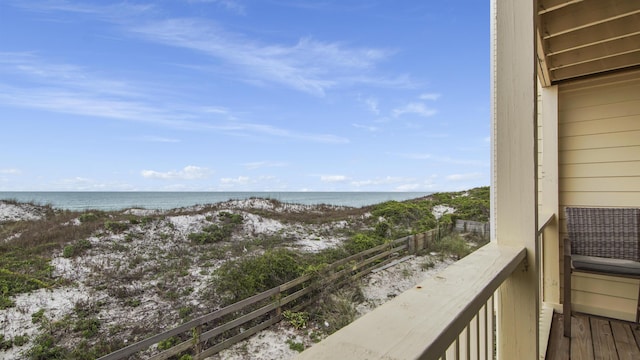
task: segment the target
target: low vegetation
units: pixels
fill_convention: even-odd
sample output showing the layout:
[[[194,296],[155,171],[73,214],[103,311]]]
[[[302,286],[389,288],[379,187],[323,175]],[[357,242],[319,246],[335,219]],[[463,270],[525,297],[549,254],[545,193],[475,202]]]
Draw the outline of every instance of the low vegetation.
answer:
[[[35,336],[17,335],[0,338],[0,350],[29,345],[25,356],[31,359],[86,359],[95,358],[222,306],[227,305],[306,274],[322,274],[322,269],[335,261],[400,237],[450,225],[458,218],[480,221],[488,220],[489,188],[477,188],[465,192],[433,194],[427,197],[404,202],[392,201],[361,208],[350,208],[321,205],[311,209],[271,200],[264,201],[269,206],[236,208],[221,203],[162,212],[93,211],[81,212],[63,211],[42,205],[42,219],[0,223],[0,310],[14,308],[16,296],[39,289],[90,286],[91,300],[76,301],[70,312],[57,316],[44,309],[28,314],[38,330]],[[357,287],[342,289],[327,287],[322,292],[317,303],[304,311],[283,313],[291,327],[303,329],[313,324],[322,324],[315,333],[329,334],[352,321],[358,315],[354,306],[363,296]],[[431,244],[429,251],[459,259],[483,243],[480,238],[451,235]],[[334,245],[305,251],[299,250],[300,242],[316,239],[322,245],[327,238],[338,239]],[[452,207],[456,212],[436,219],[432,210],[437,205]],[[61,276],[60,264],[71,267],[74,277]],[[172,338],[158,345],[158,349],[172,346],[174,341],[185,339]],[[291,349],[304,349],[304,344],[291,340]],[[273,230],[259,230],[268,223],[280,224]],[[131,320],[131,314],[140,312],[141,319]],[[188,224],[181,223],[183,218],[193,219]],[[427,269],[435,264],[424,263]]]

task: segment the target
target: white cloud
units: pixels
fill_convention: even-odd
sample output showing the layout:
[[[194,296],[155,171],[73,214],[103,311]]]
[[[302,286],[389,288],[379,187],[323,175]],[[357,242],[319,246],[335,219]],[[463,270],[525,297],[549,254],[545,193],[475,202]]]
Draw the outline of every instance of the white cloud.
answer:
[[[151,41],[162,43],[171,46],[185,48],[201,52],[226,63],[236,70],[238,77],[256,83],[264,82],[279,84],[301,91],[321,96],[329,89],[345,82],[353,82],[360,83],[380,80],[368,74],[378,62],[390,56],[391,51],[382,49],[368,48],[350,48],[343,44],[318,41],[311,38],[303,38],[294,44],[264,44],[240,34],[231,33],[213,23],[195,19],[170,19],[165,21],[157,22],[130,28],[129,31]]]
[[[378,100],[374,98],[368,98],[363,100],[364,103],[367,107],[369,111],[377,115],[381,114],[380,113],[379,104],[378,105]]]
[[[249,183],[250,182],[250,178],[245,176],[239,176],[236,178],[221,178],[220,181],[221,184],[230,185],[245,185]]]
[[[436,114],[437,112],[436,110],[428,107],[423,103],[419,102],[412,102],[400,107],[393,110],[393,116],[398,117],[407,114],[413,114],[424,117],[430,117]]]
[[[153,11],[156,7],[152,4],[132,4],[126,1],[116,3],[107,5],[100,4],[100,5],[77,3],[65,0],[53,0],[49,1],[14,1],[12,5],[29,11],[38,12],[65,12],[72,13],[94,17],[105,21],[122,22],[124,19]]]
[[[350,184],[357,187],[380,185],[394,184],[408,182],[412,182],[416,179],[411,178],[407,178],[387,176],[388,177],[365,180],[353,181]]]
[[[239,121],[233,116],[232,111],[224,107],[216,106],[183,105],[170,103],[161,98],[150,100],[149,95],[155,93],[153,88],[133,85],[125,81],[113,80],[106,80],[80,67],[66,64],[55,64],[39,59],[28,53],[0,53],[0,74],[4,73],[8,76],[20,76],[32,84],[22,87],[11,86],[0,84],[0,103],[12,106],[38,109],[60,113],[148,123],[160,126],[192,131],[213,131],[245,135],[252,134],[267,135],[301,141],[308,141],[322,143],[349,143],[347,138],[329,134],[302,133],[265,124],[258,124]],[[221,117],[216,125],[210,124],[212,116]]]
[[[436,156],[432,154],[424,153],[406,153],[402,154],[395,154],[397,155],[406,158],[418,160],[433,160],[433,161],[447,164],[462,165],[485,167],[489,165],[488,160],[484,161],[473,160],[461,159],[456,159],[446,156]]]
[[[3,169],[0,169],[0,174],[7,175],[19,175],[23,172],[21,170],[13,168],[7,168]]]
[[[406,192],[416,191],[420,189],[421,187],[421,185],[416,183],[412,183],[410,184],[406,184],[400,185],[395,188],[395,191]]]
[[[453,174],[446,176],[446,180],[451,181],[462,181],[473,180],[482,179],[484,175],[481,173],[476,173],[478,172],[474,173],[454,174]]]
[[[158,136],[154,136],[148,135],[150,136],[143,136],[136,139],[135,140],[146,142],[151,142],[170,143],[179,143],[180,141],[179,139],[169,138]]]
[[[428,100],[435,101],[439,99],[441,95],[437,93],[424,93],[419,96],[420,99],[424,100]]]
[[[135,190],[135,188],[130,184],[118,182],[101,182],[90,178],[79,176],[66,178],[55,181],[50,184],[43,187],[44,189],[48,189],[54,191],[60,190],[83,191],[126,191]]]
[[[203,179],[208,177],[211,175],[212,171],[206,168],[190,165],[178,171],[173,170],[166,172],[160,172],[152,170],[142,170],[141,175],[146,178],[150,178],[168,180],[190,180]]]
[[[356,128],[363,129],[368,131],[373,132],[379,131],[379,127],[373,126],[364,125],[360,124],[355,124],[355,123],[351,125]]]
[[[322,182],[336,183],[334,182],[344,182],[349,180],[349,178],[343,175],[323,175],[319,177]]]
[[[262,168],[283,167],[287,166],[287,163],[283,162],[269,161],[262,161],[258,162],[252,162],[243,164],[243,165],[246,169],[251,170]]]
[[[411,159],[424,160],[430,159],[434,159],[434,157],[432,154],[424,153],[412,153],[408,154],[399,154],[400,156]]]
[[[193,3],[212,3],[217,4],[226,8],[226,9],[241,15],[245,15],[245,6],[238,1],[230,0],[188,0],[188,2]]]

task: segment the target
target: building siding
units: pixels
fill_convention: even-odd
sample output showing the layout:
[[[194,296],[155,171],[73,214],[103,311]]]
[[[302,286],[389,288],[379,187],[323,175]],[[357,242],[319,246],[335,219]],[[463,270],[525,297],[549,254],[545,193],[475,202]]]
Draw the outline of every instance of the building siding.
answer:
[[[574,82],[559,86],[558,104],[558,143],[560,226],[561,238],[566,238],[566,222],[563,209],[567,206],[606,207],[640,207],[640,70],[593,79]],[[573,299],[575,311],[581,311],[634,321],[636,300],[638,295],[638,280],[586,274],[575,274],[573,284]]]

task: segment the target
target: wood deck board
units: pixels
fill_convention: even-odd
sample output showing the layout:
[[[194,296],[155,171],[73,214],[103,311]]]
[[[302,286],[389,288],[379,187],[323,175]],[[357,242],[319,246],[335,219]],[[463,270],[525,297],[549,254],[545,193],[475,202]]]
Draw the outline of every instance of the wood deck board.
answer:
[[[564,360],[570,358],[570,344],[569,339],[563,336],[564,328],[562,319],[562,315],[554,314],[554,318],[552,322],[550,337],[547,350],[546,359],[549,360]]]
[[[572,339],[563,336],[563,327],[562,314],[554,314],[546,358],[548,360],[562,360],[577,359],[581,360],[600,359],[613,359],[617,360],[640,359],[640,327],[634,323],[576,313],[572,318]]]
[[[577,359],[593,359],[594,357],[593,348],[594,350],[593,341],[591,335],[591,325],[588,317],[583,315],[577,315],[571,320],[572,328],[571,351],[572,358]]]
[[[592,337],[594,346],[594,357],[597,359],[608,359],[613,360],[618,359],[614,340],[609,321],[599,318],[591,318],[590,320],[592,332]]]
[[[632,331],[630,325],[618,322],[612,322],[611,326],[616,347],[618,355],[620,360],[627,360],[640,359],[640,350],[639,350]]]

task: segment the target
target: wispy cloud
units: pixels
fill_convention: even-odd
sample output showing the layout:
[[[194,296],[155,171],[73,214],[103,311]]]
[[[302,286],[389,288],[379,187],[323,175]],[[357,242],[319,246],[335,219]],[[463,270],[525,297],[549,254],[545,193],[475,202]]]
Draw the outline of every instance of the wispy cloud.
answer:
[[[363,129],[372,132],[376,132],[380,130],[380,128],[379,127],[366,125],[361,124],[357,124],[353,123],[352,126],[359,129]]]
[[[236,178],[221,178],[220,181],[221,184],[230,185],[244,185],[249,184],[250,180],[250,178],[246,176],[239,176]]]
[[[143,136],[136,138],[133,139],[133,140],[145,142],[149,142],[168,143],[178,143],[182,141],[174,138],[170,138],[158,136],[146,135],[148,136]]]
[[[268,191],[272,189],[285,189],[287,185],[281,183],[279,179],[273,176],[259,176],[257,177],[241,176],[235,177],[226,177],[219,179],[219,187],[223,189],[232,189],[248,191],[252,190],[256,191]]]
[[[104,182],[81,176],[76,176],[74,177],[70,177],[57,180],[45,185],[39,189],[58,190],[90,191],[102,191],[106,190],[113,191],[125,191],[136,190],[132,185],[126,183],[114,181],[115,182]]]
[[[0,169],[0,174],[7,175],[19,175],[23,172],[21,170],[14,168],[6,168],[4,169]]]
[[[146,13],[155,9],[154,4],[135,4],[125,1],[112,4],[90,4],[65,0],[32,1],[10,0],[10,5],[29,11],[36,12],[62,12],[78,14],[82,14],[98,18],[105,21],[120,22],[125,18]]]
[[[225,8],[231,11],[241,15],[245,15],[245,6],[241,2],[232,0],[186,0],[190,3],[207,3],[216,4]]]
[[[133,97],[137,98],[145,96],[143,89],[133,86],[130,82],[115,80],[111,77],[107,78],[94,75],[85,68],[72,64],[56,63],[42,59],[34,53],[28,52],[0,52],[0,72],[5,74],[5,81],[12,80],[41,88],[62,87],[75,89],[82,92],[105,96],[125,97]]]
[[[428,153],[401,153],[395,155],[405,158],[419,160],[430,160],[447,164],[464,165],[477,166],[481,167],[488,166],[488,161],[482,161],[463,159],[457,159],[446,156],[439,156]]]
[[[192,131],[207,131],[265,135],[300,141],[308,141],[322,143],[349,143],[347,138],[330,134],[303,133],[266,124],[261,124],[239,121],[232,111],[223,106],[175,104],[161,96],[156,96],[153,86],[138,85],[122,80],[107,80],[86,69],[74,65],[49,63],[30,53],[0,53],[0,74],[5,74],[2,80],[11,78],[16,85],[5,84],[0,79],[0,104],[27,108],[31,108],[60,113],[148,123],[160,126]]]
[[[346,80],[353,81],[359,76],[369,80],[368,72],[380,61],[389,56],[392,52],[384,49],[366,48],[352,48],[340,43],[324,42],[309,38],[303,38],[294,44],[266,44],[239,34],[231,33],[211,22],[195,19],[171,19],[128,28],[130,32],[151,41],[162,43],[171,46],[185,48],[201,52],[224,62],[236,71],[237,75],[249,81],[279,84],[301,91],[321,96],[329,89],[334,87]]]
[[[190,165],[185,167],[181,170],[173,170],[165,172],[161,172],[152,170],[142,170],[141,175],[146,178],[156,179],[171,180],[192,180],[208,178],[212,173],[211,169]]]
[[[283,162],[271,161],[261,161],[257,162],[252,162],[243,164],[244,167],[249,170],[253,170],[263,168],[283,167],[287,166],[287,163]]]
[[[403,106],[393,109],[392,113],[394,117],[399,117],[406,114],[413,114],[424,117],[430,117],[436,114],[438,112],[434,109],[430,108],[423,103],[419,102],[412,102]]]
[[[476,172],[472,173],[456,174],[453,174],[446,176],[446,180],[451,181],[461,181],[476,180],[484,178],[484,174]]]
[[[369,111],[376,115],[379,115],[380,113],[379,105],[378,100],[372,97],[371,97],[364,99],[360,99],[361,102],[363,102]]]
[[[342,175],[322,175],[321,174],[320,179],[322,182],[333,183],[345,182],[349,180],[350,179],[346,176]]]
[[[396,177],[388,176],[386,177],[373,179],[365,180],[352,181],[350,184],[356,187],[372,186],[379,185],[384,185],[411,182],[415,181],[415,179],[411,178]]]
[[[441,96],[441,94],[435,93],[426,93],[422,94],[418,97],[422,100],[429,100],[434,101],[438,100]]]

